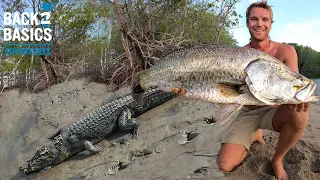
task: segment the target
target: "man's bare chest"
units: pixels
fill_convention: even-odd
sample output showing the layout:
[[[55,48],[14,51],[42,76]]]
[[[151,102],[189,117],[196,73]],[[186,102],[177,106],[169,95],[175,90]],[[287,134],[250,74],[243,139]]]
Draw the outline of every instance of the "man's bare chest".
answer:
[[[285,58],[284,53],[282,53],[278,50],[276,49],[274,49],[268,52],[265,53],[267,53],[274,57],[283,63],[285,62]]]

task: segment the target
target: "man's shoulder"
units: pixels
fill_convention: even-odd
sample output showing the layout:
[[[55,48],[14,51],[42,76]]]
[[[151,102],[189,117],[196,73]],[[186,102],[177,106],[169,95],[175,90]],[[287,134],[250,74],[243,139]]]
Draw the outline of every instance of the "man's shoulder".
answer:
[[[276,47],[277,51],[283,52],[281,53],[291,53],[295,52],[295,48],[291,45],[289,44],[281,43],[273,41],[275,44],[275,49]]]
[[[284,63],[290,68],[298,72],[298,65],[297,61],[298,61],[297,53],[295,49],[292,45],[288,44],[275,42],[275,54],[274,56]]]

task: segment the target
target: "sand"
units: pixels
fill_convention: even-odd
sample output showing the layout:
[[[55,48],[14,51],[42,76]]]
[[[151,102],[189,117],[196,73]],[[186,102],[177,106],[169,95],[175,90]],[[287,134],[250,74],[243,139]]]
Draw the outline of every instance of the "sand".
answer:
[[[62,163],[42,172],[31,174],[27,176],[18,171],[19,166],[33,155],[37,149],[48,142],[48,137],[60,128],[66,127],[106,102],[129,93],[130,88],[123,88],[114,92],[107,92],[111,89],[103,85],[89,82],[85,80],[74,80],[69,82],[56,85],[39,94],[21,93],[16,89],[0,94],[0,179],[69,179],[73,180],[90,179],[148,179],[152,180],[171,179],[274,179],[270,161],[276,146],[278,134],[270,131],[264,130],[263,134],[266,141],[264,145],[254,143],[243,163],[229,173],[225,173],[219,170],[216,163],[216,158],[220,148],[220,140],[223,133],[230,125],[237,114],[234,114],[226,124],[219,126],[213,123],[205,123],[205,118],[214,117],[218,108],[215,104],[178,97],[140,116],[139,120],[141,125],[139,138],[133,140],[128,132],[117,131],[107,139],[96,145],[104,151],[95,155],[91,155],[86,151],[73,156]],[[310,113],[310,121],[301,138],[287,155],[284,161],[286,169],[291,179],[320,179],[320,125],[319,121],[320,113],[320,105],[313,104]]]

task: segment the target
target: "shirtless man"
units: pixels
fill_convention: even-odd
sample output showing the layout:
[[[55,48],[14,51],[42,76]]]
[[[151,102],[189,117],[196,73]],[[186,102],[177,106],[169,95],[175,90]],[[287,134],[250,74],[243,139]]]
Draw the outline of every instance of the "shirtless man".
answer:
[[[282,161],[285,155],[299,139],[308,122],[309,116],[308,111],[311,103],[303,103],[298,105],[286,105],[262,107],[252,106],[246,106],[241,112],[235,121],[223,137],[222,144],[218,157],[218,164],[220,169],[228,172],[241,163],[246,156],[251,144],[255,141],[259,141],[260,143],[264,143],[262,136],[262,129],[267,129],[280,132],[278,143],[275,153],[272,159],[272,165],[276,178],[281,179],[288,179],[288,175],[284,169]],[[269,35],[273,21],[273,13],[271,7],[265,2],[258,3],[254,3],[249,6],[246,13],[246,23],[251,35],[251,42],[244,47],[247,48],[253,48],[261,50],[275,57],[295,71],[298,72],[298,60],[296,51],[292,46],[275,42],[270,40]]]

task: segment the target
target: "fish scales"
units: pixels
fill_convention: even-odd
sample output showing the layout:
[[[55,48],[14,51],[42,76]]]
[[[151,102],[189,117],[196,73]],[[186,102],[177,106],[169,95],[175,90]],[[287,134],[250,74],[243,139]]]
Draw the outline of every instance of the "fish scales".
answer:
[[[190,77],[191,80],[209,80],[217,83],[221,82],[225,82],[237,84],[243,84],[245,76],[243,70],[251,60],[256,59],[263,56],[263,54],[255,51],[244,51],[241,49],[233,49],[232,53],[228,52],[230,48],[225,48],[225,46],[213,46],[205,48],[196,48],[184,50],[179,50],[164,57],[162,65],[153,67],[151,74],[146,73],[142,78],[149,78],[150,84],[153,80],[151,79],[179,79],[183,79],[185,83]],[[165,71],[172,73],[163,74]],[[195,72],[190,75],[189,72]],[[169,78],[165,77],[169,76]]]

